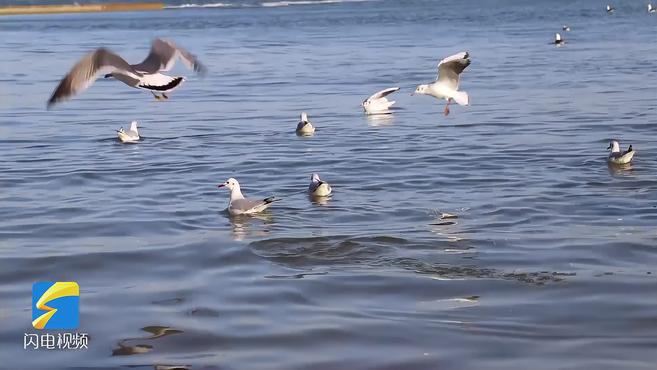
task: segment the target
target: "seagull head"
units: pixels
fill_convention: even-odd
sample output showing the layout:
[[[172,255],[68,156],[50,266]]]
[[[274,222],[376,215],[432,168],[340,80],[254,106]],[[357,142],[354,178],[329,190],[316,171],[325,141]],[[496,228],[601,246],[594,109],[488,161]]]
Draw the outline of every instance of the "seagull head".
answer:
[[[426,94],[428,89],[428,85],[424,84],[420,85],[418,85],[415,90],[411,95],[422,94]]]
[[[620,151],[620,147],[619,142],[615,140],[611,140],[611,141],[608,147],[607,146],[608,151],[610,148],[612,152],[616,152]]]
[[[361,105],[363,108],[367,108],[369,106],[370,102],[369,100],[364,100]]]
[[[233,178],[230,178],[223,183],[218,185],[217,187],[220,188],[225,187],[231,190],[240,188],[239,184],[237,180]]]
[[[313,182],[313,183],[321,181],[319,175],[317,173],[313,173],[311,176],[311,182]]]

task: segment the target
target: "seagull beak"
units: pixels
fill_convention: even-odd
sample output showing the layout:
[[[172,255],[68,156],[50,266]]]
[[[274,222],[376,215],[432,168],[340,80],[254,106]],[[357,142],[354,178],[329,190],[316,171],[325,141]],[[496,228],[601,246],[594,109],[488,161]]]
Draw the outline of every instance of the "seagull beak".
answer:
[[[607,149],[611,149],[612,145],[611,147],[611,143],[607,148]]]
[[[227,184],[223,183],[216,186],[219,188],[221,188],[227,186],[225,185]]]

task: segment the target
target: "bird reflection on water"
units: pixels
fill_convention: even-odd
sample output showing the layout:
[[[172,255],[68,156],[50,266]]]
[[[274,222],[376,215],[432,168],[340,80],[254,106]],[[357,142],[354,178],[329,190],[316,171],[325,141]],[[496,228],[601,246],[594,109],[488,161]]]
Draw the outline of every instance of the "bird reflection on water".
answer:
[[[230,222],[232,229],[231,235],[235,241],[242,241],[248,237],[259,237],[268,236],[274,223],[274,216],[267,210],[258,214],[248,215],[231,215],[227,216]]]

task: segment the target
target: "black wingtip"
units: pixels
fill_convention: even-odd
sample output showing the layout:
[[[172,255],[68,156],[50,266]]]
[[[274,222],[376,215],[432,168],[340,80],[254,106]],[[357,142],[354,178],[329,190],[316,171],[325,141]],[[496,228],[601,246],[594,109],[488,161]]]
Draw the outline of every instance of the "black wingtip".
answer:
[[[275,196],[271,196],[271,197],[266,198],[263,200],[265,204],[269,204],[274,202],[282,200],[281,198],[276,198]]]
[[[204,65],[200,63],[196,63],[194,66],[194,70],[199,76],[204,77],[207,75],[207,69]]]
[[[627,151],[628,152],[634,151],[633,150],[633,149],[632,145],[630,145]]]

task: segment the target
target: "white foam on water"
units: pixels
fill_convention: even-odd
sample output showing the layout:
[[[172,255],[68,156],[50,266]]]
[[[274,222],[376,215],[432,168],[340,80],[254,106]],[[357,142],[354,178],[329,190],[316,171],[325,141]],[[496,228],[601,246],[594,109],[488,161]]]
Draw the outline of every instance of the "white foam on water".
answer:
[[[165,6],[164,8],[167,9],[173,9],[196,8],[219,8],[232,7],[236,7],[237,5],[230,3],[211,3],[205,4],[185,3],[187,4]]]
[[[359,2],[376,1],[374,0],[301,0],[297,1],[280,1],[264,2],[259,5],[266,7],[279,7],[297,5],[304,5],[327,4],[339,3],[354,2]]]

